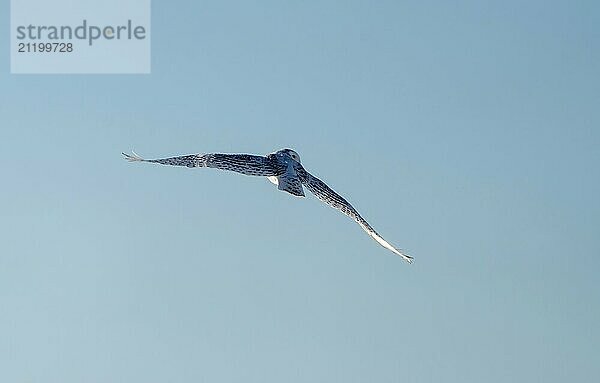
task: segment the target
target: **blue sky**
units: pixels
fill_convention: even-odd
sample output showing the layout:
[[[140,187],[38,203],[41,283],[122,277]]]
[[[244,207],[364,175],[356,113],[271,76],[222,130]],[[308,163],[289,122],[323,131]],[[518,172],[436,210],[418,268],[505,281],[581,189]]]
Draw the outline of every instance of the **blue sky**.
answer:
[[[158,382],[165,381],[332,382],[419,382],[592,381],[600,378],[599,218],[600,108],[599,5],[595,2],[376,2],[282,2],[189,1],[152,4],[152,75],[10,75],[8,36],[0,42],[0,161],[4,164],[0,192],[0,380],[9,382]],[[378,246],[355,223],[309,196],[302,200],[277,191],[267,180],[226,173],[125,163],[119,153],[133,149],[148,158],[208,151],[267,154],[285,146],[299,151],[305,167],[346,197],[384,237],[416,258],[412,266]],[[9,31],[8,3],[2,3],[1,28]]]

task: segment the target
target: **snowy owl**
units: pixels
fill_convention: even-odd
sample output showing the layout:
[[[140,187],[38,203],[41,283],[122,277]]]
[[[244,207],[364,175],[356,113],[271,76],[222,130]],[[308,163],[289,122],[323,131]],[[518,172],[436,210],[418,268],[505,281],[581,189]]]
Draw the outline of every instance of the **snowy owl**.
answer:
[[[138,161],[193,168],[198,167],[207,167],[236,172],[246,175],[267,177],[273,183],[277,185],[278,189],[299,197],[304,197],[303,185],[320,200],[343,213],[353,219],[378,243],[412,264],[413,258],[401,252],[381,237],[373,228],[357,211],[354,207],[322,181],[305,170],[301,163],[300,156],[292,149],[283,149],[265,156],[260,156],[244,154],[195,154],[159,159],[145,159],[139,156],[133,151],[131,155],[122,153],[128,161],[134,162]]]

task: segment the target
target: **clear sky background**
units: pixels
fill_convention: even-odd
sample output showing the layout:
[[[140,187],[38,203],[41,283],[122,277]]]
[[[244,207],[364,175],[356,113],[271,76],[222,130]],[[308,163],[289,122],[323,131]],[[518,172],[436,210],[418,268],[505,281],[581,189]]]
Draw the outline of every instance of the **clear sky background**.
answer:
[[[600,379],[599,201],[600,127],[600,9],[597,1],[399,2],[315,1],[301,2],[153,2],[151,75],[9,75],[9,2],[0,5],[0,53],[0,291],[0,382],[427,382],[592,381]],[[354,222],[311,197],[301,200],[280,192],[266,180],[222,172],[126,163],[119,152],[133,149],[148,158],[202,152],[268,153],[283,147],[297,149],[305,167],[346,197],[384,237],[416,258],[411,266],[376,244]]]

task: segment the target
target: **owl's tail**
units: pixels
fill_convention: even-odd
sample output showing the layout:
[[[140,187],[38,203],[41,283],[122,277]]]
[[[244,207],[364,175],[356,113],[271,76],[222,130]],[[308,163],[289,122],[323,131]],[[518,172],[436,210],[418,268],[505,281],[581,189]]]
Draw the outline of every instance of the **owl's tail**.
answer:
[[[130,162],[135,162],[146,161],[145,159],[140,156],[132,150],[132,154],[127,154],[123,152],[122,153],[126,160]]]

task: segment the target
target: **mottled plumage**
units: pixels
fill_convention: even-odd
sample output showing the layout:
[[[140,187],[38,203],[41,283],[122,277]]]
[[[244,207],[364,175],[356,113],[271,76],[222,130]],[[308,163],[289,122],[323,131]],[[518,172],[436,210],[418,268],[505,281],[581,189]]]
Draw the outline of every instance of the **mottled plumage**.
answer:
[[[130,155],[123,153],[127,160],[157,163],[166,165],[192,167],[208,167],[237,172],[246,175],[267,177],[271,182],[278,185],[278,189],[299,197],[304,197],[303,185],[320,200],[355,220],[370,236],[382,246],[400,256],[412,264],[413,258],[401,252],[382,238],[358,212],[353,206],[319,179],[305,170],[301,164],[299,155],[291,149],[283,149],[265,156],[260,156],[244,154],[197,154],[166,158],[162,159],[146,160],[134,153]]]

